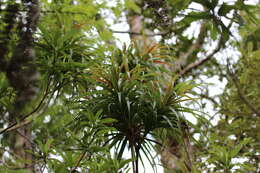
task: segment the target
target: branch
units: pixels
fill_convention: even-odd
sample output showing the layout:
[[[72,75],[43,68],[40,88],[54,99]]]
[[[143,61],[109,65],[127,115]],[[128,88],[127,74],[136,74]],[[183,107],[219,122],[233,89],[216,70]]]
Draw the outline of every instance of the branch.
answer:
[[[59,85],[54,88],[53,91],[50,91],[50,88],[51,78],[50,78],[47,84],[47,85],[44,96],[43,97],[40,102],[34,110],[24,116],[18,121],[14,123],[6,128],[4,128],[0,129],[0,134],[4,134],[3,133],[11,131],[16,130],[31,122],[33,120],[29,118],[31,117],[31,115],[37,112],[41,107],[41,106],[44,102],[44,101],[47,97],[47,95],[50,99],[53,96],[54,92],[58,90],[63,86],[69,82],[64,83],[63,85]],[[48,94],[49,94],[52,93],[49,97]],[[47,103],[49,102],[48,100]]]
[[[195,69],[202,65],[209,60],[221,49],[224,38],[224,34],[221,35],[216,47],[215,48],[207,57],[206,55],[206,58],[200,60],[191,64],[190,64],[181,71],[180,71],[178,75],[181,76],[182,76],[188,73],[194,69]],[[230,29],[233,23],[233,20],[231,20],[231,21],[227,27],[227,29]]]
[[[247,105],[250,110],[258,116],[260,117],[260,113],[257,109],[246,97],[239,85],[236,78],[234,73],[231,72],[227,64],[227,71],[235,86],[237,91],[238,95],[243,102]]]
[[[212,97],[208,96],[208,94],[201,94],[203,93],[199,94],[195,93],[194,94],[201,97],[202,98],[206,99],[210,101],[215,105],[219,106],[220,104]]]
[[[175,32],[171,30],[166,32],[162,32],[150,34],[146,34],[141,32],[125,31],[121,31],[111,30],[112,33],[120,33],[124,34],[137,35],[143,35],[149,37],[159,36],[163,36],[168,34],[172,32]]]
[[[206,36],[206,26],[204,22],[202,25],[201,23],[200,32],[196,41],[195,44],[192,45],[187,52],[188,53],[183,54],[181,58],[184,58],[186,61],[190,55],[191,56],[194,51],[202,47],[202,46],[204,42],[204,40]]]
[[[199,60],[196,62],[190,64],[181,71],[179,72],[179,76],[182,76],[188,73],[194,69],[195,69],[202,65],[209,60],[221,49],[223,40],[223,36],[220,37],[222,38],[220,38],[218,43],[215,49],[207,56],[206,57],[206,58]]]
[[[38,111],[39,107],[40,108],[48,94],[50,82],[51,81],[50,79],[47,85],[45,93],[43,97],[37,107],[32,111],[24,116],[17,122],[16,122],[5,128],[0,130],[0,134],[18,129],[23,126],[31,122],[30,118],[29,120],[28,118],[33,114]]]
[[[80,156],[77,162],[75,167],[69,172],[73,173],[77,171],[75,170],[79,167],[80,163],[83,159],[87,152],[88,151],[84,151]]]
[[[200,31],[198,37],[195,42],[195,43],[191,45],[186,53],[183,53],[181,54],[179,59],[175,62],[174,63],[174,67],[175,69],[171,70],[175,72],[180,70],[181,68],[182,67],[187,65],[187,61],[189,57],[193,54],[193,52],[201,48],[204,42],[206,35],[206,26],[204,22],[202,25],[201,23]]]

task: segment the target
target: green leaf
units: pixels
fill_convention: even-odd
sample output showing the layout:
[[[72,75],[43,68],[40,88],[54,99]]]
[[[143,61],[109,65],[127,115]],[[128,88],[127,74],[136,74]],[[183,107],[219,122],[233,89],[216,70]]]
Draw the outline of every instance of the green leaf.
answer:
[[[188,24],[189,24],[195,21],[205,19],[203,20],[207,19],[211,19],[212,17],[212,15],[210,13],[206,12],[191,12],[181,21]]]
[[[112,118],[105,118],[100,121],[104,124],[107,124],[115,122],[117,122],[117,120]]]
[[[218,15],[221,16],[226,16],[226,14],[228,14],[231,10],[235,9],[235,6],[233,5],[229,5],[225,3],[223,3],[219,9],[218,11]]]
[[[208,7],[210,10],[212,7],[212,6],[210,2],[208,1],[210,0],[192,0],[192,1],[200,4],[205,7]]]
[[[44,144],[43,151],[44,153],[48,153],[48,152],[50,149],[51,145],[54,141],[55,140],[51,138],[47,140],[46,144]]]
[[[214,9],[218,4],[219,0],[211,0],[211,5]]]
[[[231,157],[232,158],[238,155],[238,154],[243,147],[251,141],[251,139],[249,138],[245,138],[244,140],[239,143],[239,144],[235,146],[236,147],[232,149],[230,153]]]
[[[112,37],[112,32],[106,29],[105,28],[102,32],[101,30],[99,34],[102,39],[106,41],[110,40]]]
[[[136,4],[134,1],[135,0],[125,0],[125,4],[126,8],[130,9],[139,14],[140,12],[141,14],[141,8],[137,5]]]
[[[125,138],[120,148],[120,150],[118,154],[118,157],[117,157],[120,161],[122,158],[123,152],[124,152],[126,148],[127,142],[128,141],[127,138]]]

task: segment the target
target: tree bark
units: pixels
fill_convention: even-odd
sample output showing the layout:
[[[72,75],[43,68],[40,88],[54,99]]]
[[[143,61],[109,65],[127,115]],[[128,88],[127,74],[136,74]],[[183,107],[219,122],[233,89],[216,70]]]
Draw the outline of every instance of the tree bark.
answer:
[[[164,170],[165,173],[171,173],[174,171],[182,172],[183,173],[187,173],[192,172],[192,145],[190,144],[188,128],[184,122],[182,124],[182,133],[181,138],[183,139],[177,139],[174,137],[170,135],[167,136],[165,140],[167,141],[160,141],[165,144],[162,147],[158,146],[157,147],[159,153],[161,157],[161,162],[165,169]]]
[[[39,78],[39,74],[35,65],[34,64],[35,55],[34,44],[34,40],[33,35],[36,30],[37,24],[39,17],[40,12],[39,1],[37,0],[23,0],[21,5],[26,11],[26,17],[24,22],[24,16],[19,16],[19,21],[17,27],[18,34],[19,36],[19,40],[12,57],[8,64],[6,71],[10,84],[14,88],[16,92],[16,96],[13,109],[10,113],[10,121],[14,122],[22,118],[24,111],[37,96],[39,89],[37,83]],[[27,150],[32,151],[33,149],[32,143],[30,142],[32,138],[31,127],[29,124],[11,133],[12,143],[11,149],[13,150],[16,157],[20,159],[25,161],[25,163],[18,164],[20,168],[24,168],[34,173],[33,155]]]
[[[15,3],[11,3],[7,6],[6,11],[12,10],[12,12],[7,12],[4,16],[2,20],[2,22],[6,25],[2,31],[0,31],[0,71],[5,72],[6,72],[7,68],[7,64],[6,55],[8,51],[8,45],[11,38],[11,34],[14,27],[16,23],[16,21],[15,21],[18,14],[19,6],[19,5]]]

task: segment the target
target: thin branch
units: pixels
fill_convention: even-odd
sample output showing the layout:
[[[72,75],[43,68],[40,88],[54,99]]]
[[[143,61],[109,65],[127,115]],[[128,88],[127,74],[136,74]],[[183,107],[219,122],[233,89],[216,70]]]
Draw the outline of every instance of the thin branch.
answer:
[[[71,173],[74,173],[79,166],[81,161],[82,161],[85,156],[87,152],[88,151],[84,151],[80,156],[77,162],[75,167],[71,170]]]
[[[31,120],[26,119],[29,117],[33,114],[38,111],[38,110],[41,106],[43,103],[45,99],[48,95],[49,94],[48,90],[49,92],[49,87],[51,79],[50,81],[49,79],[49,83],[48,81],[44,96],[43,97],[40,102],[34,110],[22,117],[19,121],[14,123],[7,127],[3,129],[1,129],[0,134],[18,129],[23,126],[29,123]]]
[[[239,85],[236,78],[234,73],[231,72],[228,65],[227,66],[227,71],[235,86],[237,91],[238,95],[243,102],[247,105],[250,110],[258,116],[260,117],[260,113],[257,109],[246,97]]]
[[[191,172],[193,166],[192,161],[192,147],[190,142],[188,130],[186,128],[188,125],[187,126],[186,122],[182,122],[184,123],[184,128],[182,127],[183,130],[181,130],[183,143],[185,152],[186,153],[187,161],[185,159],[184,163],[189,172]],[[181,126],[183,126],[182,123]]]
[[[167,32],[162,32],[150,34],[146,34],[141,32],[125,31],[121,31],[111,30],[112,33],[120,33],[124,34],[137,35],[143,35],[149,37],[159,36],[163,36],[168,34],[172,32],[175,32],[171,30]]]
[[[208,56],[205,57],[207,58],[202,59],[190,64],[181,71],[179,72],[179,76],[182,76],[192,71],[192,70],[197,68],[205,63],[209,60],[221,49],[223,40],[223,36],[220,37],[222,38],[220,38],[216,47]]]
[[[202,98],[206,99],[210,101],[215,105],[219,106],[220,104],[212,97],[211,97],[207,94],[201,94],[203,93],[199,94],[193,93],[196,95],[201,97]]]
[[[205,39],[207,30],[206,29],[206,25],[204,22],[202,25],[201,23],[200,32],[196,41],[185,54],[182,55],[181,58],[187,60],[187,58],[191,56],[194,51],[202,47],[203,44]]]
[[[216,47],[215,48],[210,54],[203,59],[197,61],[191,64],[190,64],[177,74],[180,76],[182,76],[192,71],[192,70],[197,68],[205,63],[213,57],[222,47],[223,42],[224,38],[224,34],[221,35]],[[233,23],[233,20],[230,20],[232,21],[228,24],[227,28],[230,29]]]
[[[195,42],[196,43],[192,44],[186,52],[181,54],[179,59],[174,62],[174,68],[176,68],[171,71],[175,72],[178,71],[182,68],[181,67],[188,65],[187,64],[188,59],[194,52],[195,51],[201,48],[203,45],[206,35],[206,25],[204,22],[200,27],[200,31],[198,37]]]

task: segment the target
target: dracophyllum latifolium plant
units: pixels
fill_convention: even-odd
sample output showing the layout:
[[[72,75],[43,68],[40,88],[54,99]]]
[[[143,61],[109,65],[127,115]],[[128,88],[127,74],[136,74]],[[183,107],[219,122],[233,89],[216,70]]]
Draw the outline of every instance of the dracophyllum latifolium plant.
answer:
[[[115,149],[118,159],[121,160],[124,152],[130,148],[133,167],[133,172],[138,172],[138,162],[140,159],[143,164],[143,158],[139,155],[143,152],[152,165],[154,162],[151,153],[151,147],[153,147],[153,143],[161,144],[153,139],[155,130],[171,129],[177,136],[182,134],[180,125],[182,121],[185,121],[181,114],[186,109],[179,104],[186,99],[185,93],[195,85],[184,83],[175,85],[173,79],[167,82],[161,72],[161,70],[168,71],[164,66],[167,65],[167,57],[158,56],[161,49],[158,45],[148,48],[142,53],[133,45],[122,50],[117,49],[109,58],[108,63],[104,64],[96,64],[91,70],[92,74],[91,78],[95,85],[84,99],[85,107],[95,113],[101,110],[102,118],[107,118],[115,120],[106,124],[110,127],[113,127],[113,130],[107,134],[107,139],[106,144]]]

